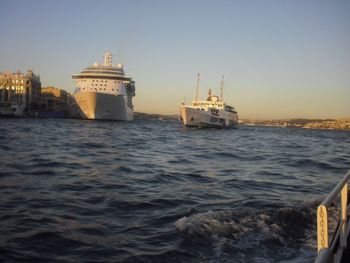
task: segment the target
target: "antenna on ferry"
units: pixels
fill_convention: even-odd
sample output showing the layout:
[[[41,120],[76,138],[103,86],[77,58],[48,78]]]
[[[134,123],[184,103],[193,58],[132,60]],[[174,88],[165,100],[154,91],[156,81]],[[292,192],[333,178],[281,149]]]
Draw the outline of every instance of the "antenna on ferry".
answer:
[[[220,85],[221,95],[221,101],[223,99],[223,95],[224,83],[224,75],[222,75],[222,80]]]
[[[197,77],[196,92],[196,103],[197,105],[198,97],[199,86],[200,78],[200,73],[198,73]]]

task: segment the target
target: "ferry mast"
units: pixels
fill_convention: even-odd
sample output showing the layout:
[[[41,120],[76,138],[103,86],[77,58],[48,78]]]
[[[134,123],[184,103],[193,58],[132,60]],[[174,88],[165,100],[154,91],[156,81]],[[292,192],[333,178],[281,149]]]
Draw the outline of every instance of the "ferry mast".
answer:
[[[221,92],[220,101],[223,101],[223,96],[224,82],[224,74],[222,77],[222,80],[220,84],[220,90]]]
[[[200,78],[200,74],[199,72],[197,76],[196,91],[196,105],[198,101],[198,96],[199,86]]]

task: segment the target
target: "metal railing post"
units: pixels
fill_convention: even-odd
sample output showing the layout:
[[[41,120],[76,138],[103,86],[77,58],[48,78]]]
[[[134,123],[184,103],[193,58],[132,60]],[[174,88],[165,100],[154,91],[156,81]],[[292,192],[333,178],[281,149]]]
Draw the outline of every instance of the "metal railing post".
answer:
[[[347,244],[347,203],[348,189],[348,185],[349,184],[345,183],[341,191],[341,203],[340,220],[341,224],[340,239],[340,245],[342,248],[346,248]]]
[[[326,248],[330,247],[329,246],[328,241],[328,221],[327,210],[326,206],[322,205],[319,205],[317,211],[317,235],[318,253],[321,249]]]

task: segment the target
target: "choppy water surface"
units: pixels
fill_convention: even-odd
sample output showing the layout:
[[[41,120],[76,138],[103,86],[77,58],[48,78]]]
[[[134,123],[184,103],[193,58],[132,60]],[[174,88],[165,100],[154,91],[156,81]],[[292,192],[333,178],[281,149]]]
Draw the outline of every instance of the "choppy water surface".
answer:
[[[316,254],[315,227],[315,207],[325,194],[330,191],[350,167],[350,132],[338,131],[291,129],[243,126],[233,130],[209,130],[183,129],[177,120],[137,120],[131,123],[53,119],[0,119],[0,261],[13,262],[29,261],[36,262],[312,262]]]

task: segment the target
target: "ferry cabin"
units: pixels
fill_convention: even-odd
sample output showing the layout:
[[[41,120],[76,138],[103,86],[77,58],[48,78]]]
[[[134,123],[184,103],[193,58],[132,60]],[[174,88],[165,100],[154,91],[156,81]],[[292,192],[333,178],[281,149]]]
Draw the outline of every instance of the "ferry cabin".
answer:
[[[208,111],[209,108],[213,109],[222,110],[233,113],[237,114],[237,113],[234,108],[234,107],[227,105],[223,102],[221,101],[217,101],[214,99],[215,100],[207,101],[194,101],[192,102],[192,106],[197,109],[202,110]],[[216,111],[211,111],[214,112]]]

